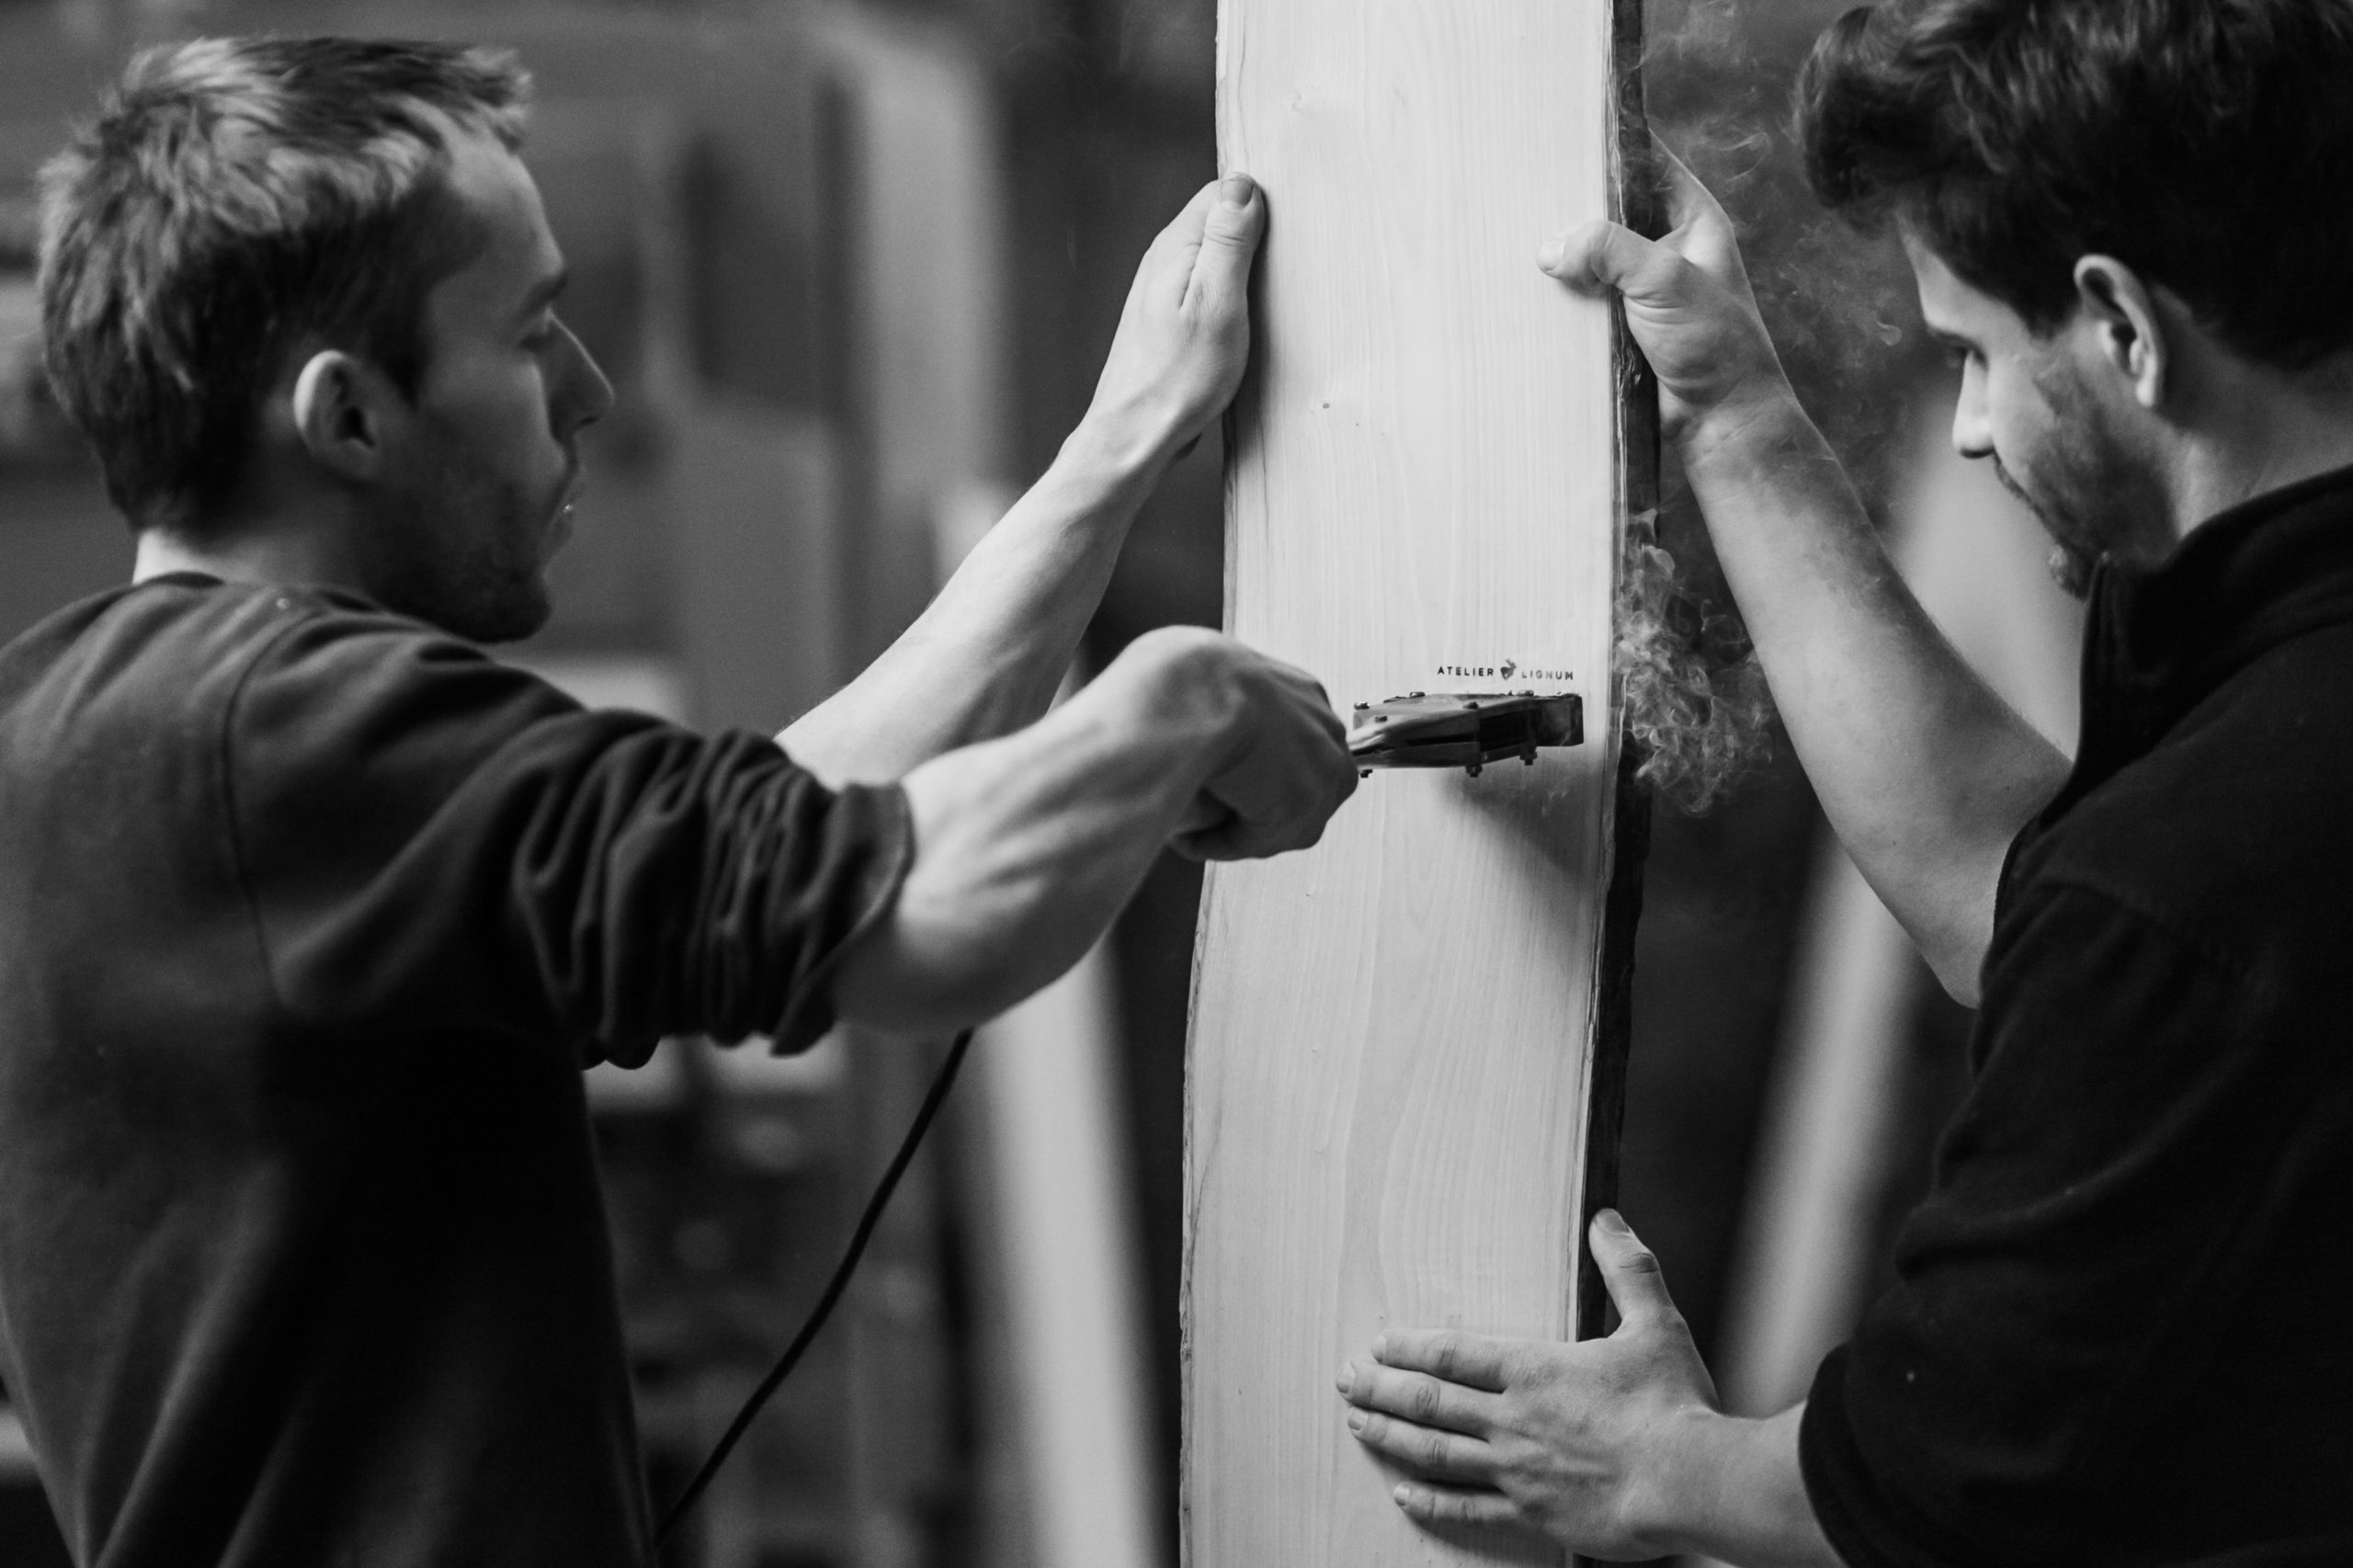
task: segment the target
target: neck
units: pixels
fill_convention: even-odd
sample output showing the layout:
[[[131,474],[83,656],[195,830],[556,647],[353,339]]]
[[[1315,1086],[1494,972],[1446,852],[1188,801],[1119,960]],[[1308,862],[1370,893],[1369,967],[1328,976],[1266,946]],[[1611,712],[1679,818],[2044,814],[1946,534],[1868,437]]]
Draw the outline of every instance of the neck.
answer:
[[[2207,401],[2211,416],[2181,440],[2173,467],[2174,523],[2181,538],[2217,516],[2245,502],[2321,474],[2353,466],[2353,356],[2296,376],[2243,365],[2239,375],[2222,377]]]
[[[210,521],[197,540],[165,528],[144,528],[138,534],[132,575],[135,582],[175,572],[199,572],[233,584],[326,585],[366,591],[363,574],[348,546],[349,533],[331,517],[311,517],[292,525],[273,517],[260,516]]]

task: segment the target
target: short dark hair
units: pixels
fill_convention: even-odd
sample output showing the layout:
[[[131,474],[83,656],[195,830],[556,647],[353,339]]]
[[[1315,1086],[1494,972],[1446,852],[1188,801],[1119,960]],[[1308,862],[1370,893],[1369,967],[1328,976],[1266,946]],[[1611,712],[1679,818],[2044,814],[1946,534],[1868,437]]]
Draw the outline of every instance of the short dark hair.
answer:
[[[1824,202],[1866,221],[1894,215],[1967,282],[2011,306],[2038,332],[2051,331],[2075,309],[2074,264],[2084,254],[2110,254],[2177,294],[2228,347],[2254,360],[2297,371],[2353,345],[2353,0],[1896,0],[1847,13],[1818,42],[1798,86],[1798,122],[1811,183]]]
[[[369,358],[413,397],[426,368],[423,304],[433,285],[468,261],[482,243],[446,197],[452,135],[487,134],[519,149],[529,80],[505,52],[447,44],[328,39],[209,39],[141,52],[94,119],[43,169],[40,286],[47,369],[63,407],[96,449],[110,496],[134,526],[193,529],[236,485],[251,453],[263,399],[292,351],[313,341]]]

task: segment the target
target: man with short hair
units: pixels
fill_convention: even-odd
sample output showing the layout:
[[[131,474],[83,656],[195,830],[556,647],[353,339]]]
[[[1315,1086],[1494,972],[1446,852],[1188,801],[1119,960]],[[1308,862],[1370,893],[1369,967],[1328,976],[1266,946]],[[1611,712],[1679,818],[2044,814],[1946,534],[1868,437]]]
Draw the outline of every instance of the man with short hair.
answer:
[[[597,1060],[636,1064],[669,1032],[807,1047],[839,1016],[902,1030],[944,1030],[998,1011],[1062,972],[1097,939],[1165,844],[1212,858],[1267,855],[1310,843],[1355,783],[1337,718],[1308,677],[1202,631],[1154,633],[1043,719],[1134,513],[1165,468],[1231,397],[1247,354],[1246,285],[1264,204],[1246,178],[1203,190],[1144,257],[1093,405],[1055,461],[896,647],[781,738],[696,734],[632,713],[590,712],[472,645],[529,633],[549,613],[542,572],[569,528],[581,429],[609,408],[611,389],[556,312],[564,273],[520,150],[527,81],[504,55],[449,46],[321,40],[216,40],[147,53],[46,176],[40,293],[51,376],[138,538],[134,582],[63,609],[0,653],[0,1360],[75,1560],[88,1565],[642,1564],[652,1561],[648,1513],[580,1072]]]
[[[1972,1086],[1939,1149],[1932,1190],[1898,1239],[1896,1283],[1823,1366],[1805,1405],[1762,1422],[1727,1417],[1651,1257],[1614,1213],[1597,1216],[1591,1241],[1624,1321],[1610,1338],[1568,1346],[1399,1330],[1339,1375],[1359,1437],[1414,1472],[1397,1499],[1417,1520],[1520,1523],[1604,1558],[1697,1551],[1739,1563],[2291,1565],[2353,1562],[2353,5],[2345,0],[1903,0],[1849,14],[1818,45],[1799,92],[1812,182],[1834,209],[1893,222],[1913,263],[1927,322],[1962,371],[1952,438],[1963,456],[1990,459],[2052,534],[2061,578],[2090,597],[2080,751],[2071,767],[1970,673],[1902,585],[1828,449],[1796,404],[1759,321],[1722,211],[1678,169],[1673,232],[1658,243],[1595,224],[1547,247],[1546,269],[1583,293],[1615,293],[1660,380],[1662,410],[1802,760],[1842,843],[1956,996],[1978,1005]]]

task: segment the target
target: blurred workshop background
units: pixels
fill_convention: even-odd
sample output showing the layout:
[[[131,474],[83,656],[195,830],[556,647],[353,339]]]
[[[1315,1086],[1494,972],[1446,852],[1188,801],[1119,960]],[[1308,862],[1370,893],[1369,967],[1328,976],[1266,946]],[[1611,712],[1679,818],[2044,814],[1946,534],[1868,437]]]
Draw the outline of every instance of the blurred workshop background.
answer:
[[[620,389],[619,411],[588,437],[591,480],[576,539],[556,567],[556,619],[515,655],[589,699],[773,732],[884,645],[1017,488],[1041,471],[1086,402],[1133,265],[1153,233],[1213,170],[1214,0],[0,0],[0,640],[126,573],[130,542],[40,384],[33,276],[33,172],[137,43],[202,32],[328,30],[458,37],[511,44],[538,78],[541,106],[529,154],[575,277],[566,312]],[[900,1196],[847,1306],[668,1561],[717,1568],[1174,1568],[1183,1056],[1198,870],[1171,858],[1157,869],[1110,943],[1075,978],[990,1030],[945,1128]],[[1715,810],[1658,814],[1642,931],[1622,1194],[1736,1406],[1758,1413],[1791,1403],[1881,1274],[1893,1221],[1925,1185],[1933,1132],[1961,1088],[1966,1025],[1833,845],[1785,743]],[[1959,644],[2054,739],[2073,743],[2075,611],[2047,583],[2034,525],[1945,441],[1955,377],[1923,340],[1899,253],[1824,222],[1804,195],[1786,133],[1788,87],[1806,47],[1843,0],[1652,0],[1647,92],[1654,121],[1733,208],[1791,374],[1859,476],[1907,574]],[[654,1492],[673,1495],[808,1307],[935,1065],[928,1049],[833,1040],[796,1061],[674,1040],[641,1073],[595,1074],[595,1105]],[[1221,615],[1221,455],[1213,439],[1176,469],[1138,527],[1088,642],[1097,662],[1150,627]],[[63,1563],[21,1428],[0,1403],[0,1564]],[[1659,532],[1698,595],[1686,631],[1728,665],[1742,648],[1695,515],[1672,484]],[[1529,214],[1529,253],[1561,215]]]

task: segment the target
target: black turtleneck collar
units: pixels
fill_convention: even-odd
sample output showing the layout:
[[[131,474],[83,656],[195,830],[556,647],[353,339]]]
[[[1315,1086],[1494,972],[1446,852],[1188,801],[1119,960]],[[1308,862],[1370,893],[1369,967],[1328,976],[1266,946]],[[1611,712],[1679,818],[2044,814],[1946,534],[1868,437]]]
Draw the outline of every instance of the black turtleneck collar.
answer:
[[[2094,580],[2084,654],[2082,736],[2074,774],[2042,817],[2046,825],[2120,769],[2148,753],[2180,720],[2231,676],[2268,651],[2309,631],[2353,620],[2353,467],[2325,473],[2255,498],[2219,515],[2191,532],[2164,564],[2147,571],[2104,565]]]

